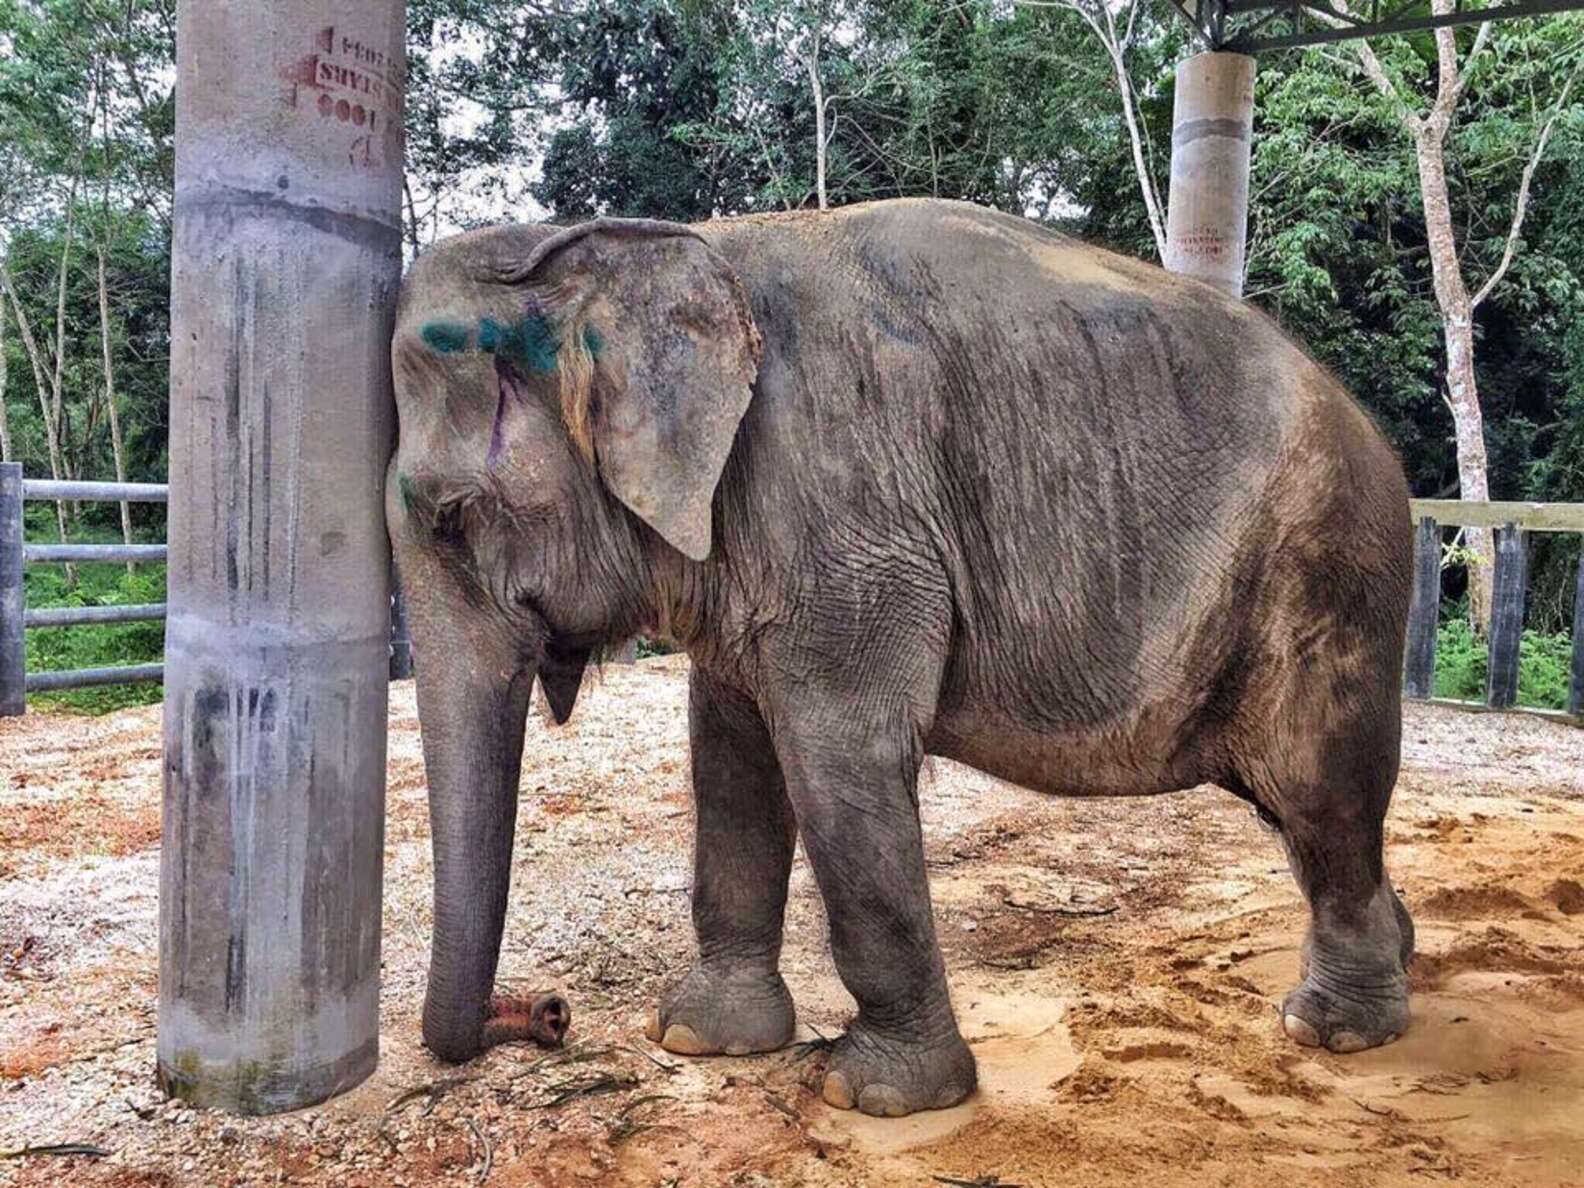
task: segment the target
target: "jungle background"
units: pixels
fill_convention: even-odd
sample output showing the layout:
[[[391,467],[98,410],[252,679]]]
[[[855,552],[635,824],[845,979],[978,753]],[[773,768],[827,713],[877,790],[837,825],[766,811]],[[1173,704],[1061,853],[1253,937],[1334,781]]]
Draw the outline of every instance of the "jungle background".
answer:
[[[451,231],[499,220],[575,221],[600,212],[681,220],[921,194],[966,199],[1042,220],[1085,239],[1158,263],[1169,158],[1174,65],[1196,48],[1165,0],[409,0],[408,150],[404,237],[409,257]],[[1261,55],[1257,77],[1246,295],[1340,375],[1398,447],[1416,496],[1448,498],[1470,493],[1469,449],[1460,461],[1454,414],[1478,413],[1490,499],[1584,500],[1584,28],[1578,15],[1518,20],[1429,34]],[[0,0],[0,450],[34,476],[163,481],[166,475],[175,0]],[[1579,538],[1543,535],[1534,541],[1521,701],[1563,704]],[[29,605],[159,601],[162,566],[29,567]],[[29,632],[29,670],[157,658],[164,631],[156,624]],[[1466,607],[1470,550],[1450,539],[1437,693],[1479,697],[1485,649]],[[28,539],[164,539],[162,507],[29,504]],[[100,710],[159,696],[154,685],[67,694],[59,703]],[[1472,371],[1459,372],[1458,319],[1464,321]]]

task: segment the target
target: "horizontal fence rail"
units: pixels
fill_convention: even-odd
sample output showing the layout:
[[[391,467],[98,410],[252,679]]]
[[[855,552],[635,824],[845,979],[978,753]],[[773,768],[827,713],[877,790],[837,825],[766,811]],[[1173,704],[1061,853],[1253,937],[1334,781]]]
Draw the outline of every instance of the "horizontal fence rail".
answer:
[[[25,610],[24,625],[29,628],[46,627],[63,627],[79,625],[162,620],[166,617],[166,604],[134,604],[115,606],[55,607]]]
[[[113,606],[26,608],[24,570],[28,564],[131,563],[167,561],[167,545],[26,543],[23,507],[26,501],[168,502],[168,484],[23,479],[20,463],[0,463],[0,717],[25,714],[27,694],[163,680],[162,662],[27,673],[25,661],[25,630],[163,620],[168,616],[166,603]],[[400,595],[393,598],[390,678],[406,679],[412,676],[412,652]]]
[[[56,500],[118,502],[168,502],[168,484],[101,482],[54,480],[24,480],[22,486],[24,500]]]
[[[23,548],[24,563],[95,563],[162,562],[166,560],[167,545],[57,544],[26,544]]]
[[[1512,525],[1528,532],[1584,533],[1584,503],[1548,503],[1505,501],[1466,502],[1455,500],[1416,500],[1410,500],[1411,517],[1416,521],[1428,517],[1444,526],[1467,527],[1494,529]]]
[[[81,688],[144,682],[161,682],[163,678],[163,663],[101,667],[64,671],[50,671],[26,674],[25,690],[30,693],[63,691]]]

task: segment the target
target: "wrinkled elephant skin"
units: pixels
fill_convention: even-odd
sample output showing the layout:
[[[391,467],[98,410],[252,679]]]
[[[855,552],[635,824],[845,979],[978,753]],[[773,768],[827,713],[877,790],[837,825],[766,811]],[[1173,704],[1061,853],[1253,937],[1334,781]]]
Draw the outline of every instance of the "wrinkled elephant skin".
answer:
[[[401,429],[386,493],[389,526],[410,605],[435,850],[435,910],[424,1041],[446,1060],[472,1058],[484,1042],[505,908],[525,712],[536,675],[555,721],[567,719],[589,656],[643,631],[667,634],[692,656],[690,727],[697,828],[693,899],[698,961],[657,1007],[648,1034],[681,1054],[766,1052],[791,1039],[795,1008],[777,967],[794,838],[801,836],[827,908],[836,965],[860,1010],[831,1055],[823,1091],[830,1104],[888,1116],[955,1104],[975,1088],[975,1062],[957,1029],[931,913],[915,793],[922,757],[943,754],[1039,792],[1079,796],[1150,794],[1214,783],[1250,801],[1279,834],[1312,915],[1301,982],[1280,1007],[1288,1035],[1341,1053],[1391,1041],[1407,1027],[1412,924],[1383,872],[1383,821],[1399,760],[1399,676],[1412,561],[1406,487],[1397,459],[1349,395],[1266,318],[1198,283],[1078,243],[1017,218],[957,203],[906,199],[838,210],[681,225],[605,218],[566,229],[520,225],[468,233],[425,252],[405,280],[394,357]]]

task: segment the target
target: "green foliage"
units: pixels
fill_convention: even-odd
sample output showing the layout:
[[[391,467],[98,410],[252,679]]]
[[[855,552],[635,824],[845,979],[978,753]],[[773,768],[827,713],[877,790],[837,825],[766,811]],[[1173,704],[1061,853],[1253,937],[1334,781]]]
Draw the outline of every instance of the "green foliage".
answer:
[[[129,481],[164,481],[167,468],[169,352],[169,257],[165,231],[144,213],[117,217],[105,225],[108,294],[111,310],[111,349]],[[102,221],[90,210],[87,226],[75,229],[67,277],[65,330],[69,349],[63,370],[63,447],[69,472],[88,478],[114,479],[109,419],[103,404],[104,374],[96,261],[83,240],[84,231],[97,235]],[[17,230],[10,239],[4,261],[35,336],[42,343],[54,330],[65,223],[53,216]],[[15,456],[29,476],[49,476],[50,467],[45,430],[31,365],[12,318],[5,337],[9,382],[6,397]],[[161,514],[145,506],[133,505],[135,521]],[[83,505],[105,513],[114,519],[114,505]]]
[[[637,638],[635,653],[638,660],[673,654],[677,650],[674,645],[660,638],[646,635],[642,635]]]
[[[1572,644],[1571,637],[1565,633],[1549,634],[1525,630],[1520,641],[1518,704],[1532,708],[1565,709],[1568,701]],[[1488,662],[1486,641],[1476,636],[1464,615],[1457,615],[1442,623],[1438,631],[1435,682],[1435,696],[1460,700],[1483,701],[1485,697]]]
[[[34,628],[26,631],[26,665],[29,672],[157,662],[163,654],[164,623],[154,621],[125,624],[97,624],[58,628]],[[30,608],[126,605],[165,602],[165,565],[141,563],[131,575],[122,564],[78,564],[76,589],[69,588],[63,566],[34,564],[24,570],[26,605]],[[143,683],[29,696],[30,709],[59,709],[96,714],[131,705],[147,704],[160,700],[161,686]],[[74,543],[120,543],[120,532],[114,504],[83,504],[83,510],[104,509],[97,522],[85,514],[83,523],[70,534]],[[26,505],[25,538],[31,541],[55,539],[54,505],[34,502]],[[139,539],[152,543],[165,539],[162,517],[137,534]]]
[[[164,622],[153,621],[124,624],[97,624],[58,628],[34,628],[26,632],[26,661],[29,672],[156,662],[162,657]],[[28,607],[74,606],[109,606],[162,602],[165,597],[165,566],[143,565],[131,576],[123,565],[80,565],[78,589],[68,589],[63,571],[55,566],[29,566],[26,572],[26,598]],[[97,714],[132,705],[148,704],[160,700],[161,687],[153,682],[29,696],[30,709],[57,707]]]

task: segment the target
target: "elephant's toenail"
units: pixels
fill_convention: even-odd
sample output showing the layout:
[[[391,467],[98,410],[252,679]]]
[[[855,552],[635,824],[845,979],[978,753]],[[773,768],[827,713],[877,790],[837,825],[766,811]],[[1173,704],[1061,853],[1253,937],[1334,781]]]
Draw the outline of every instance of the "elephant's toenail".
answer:
[[[955,1105],[962,1101],[967,1095],[967,1091],[957,1084],[952,1083],[943,1088],[938,1095],[935,1104],[935,1108],[944,1109]]]
[[[731,1056],[742,1056],[750,1054],[753,1051],[750,1045],[743,1043],[734,1043],[727,1045],[724,1049],[724,1054]]]
[[[1364,1038],[1357,1033],[1346,1030],[1333,1034],[1328,1042],[1329,1049],[1333,1052],[1341,1054],[1356,1052],[1371,1046]]]
[[[1321,1046],[1321,1039],[1317,1030],[1305,1020],[1295,1014],[1287,1013],[1283,1019],[1284,1030],[1288,1036],[1301,1045],[1313,1047]]]
[[[823,1085],[822,1095],[825,1102],[833,1107],[845,1110],[852,1109],[855,1104],[848,1079],[842,1072],[832,1071],[826,1075]]]
[[[907,1115],[910,1111],[901,1093],[893,1087],[885,1084],[874,1084],[866,1087],[860,1095],[858,1105],[863,1113],[874,1116],[898,1117]]]
[[[666,1030],[660,1046],[671,1052],[684,1055],[703,1055],[710,1054],[712,1050],[690,1027],[684,1024],[672,1024]]]
[[[664,1034],[662,1030],[659,1012],[655,1010],[650,1013],[645,1025],[644,1032],[647,1039],[655,1043],[660,1043]]]

